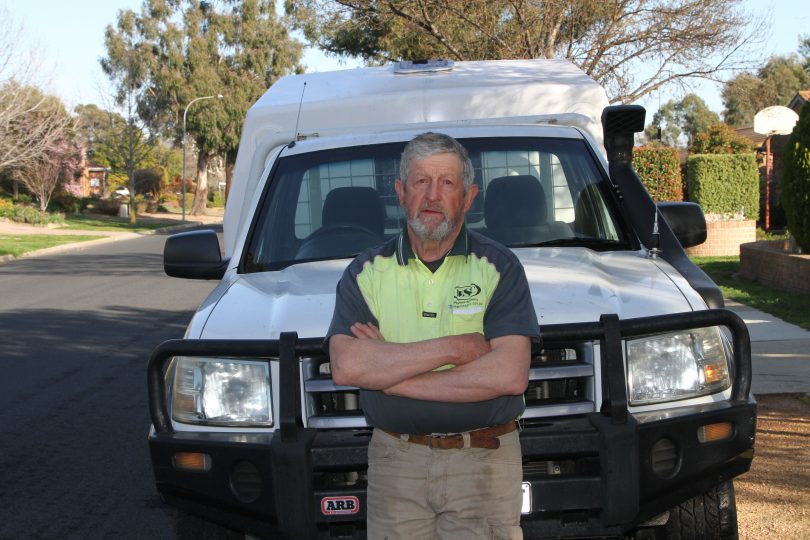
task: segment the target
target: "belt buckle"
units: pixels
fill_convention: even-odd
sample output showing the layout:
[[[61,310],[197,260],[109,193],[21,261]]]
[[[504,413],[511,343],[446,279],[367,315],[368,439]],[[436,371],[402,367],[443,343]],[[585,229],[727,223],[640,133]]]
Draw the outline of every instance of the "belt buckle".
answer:
[[[458,436],[458,434],[434,433],[427,436],[428,447],[432,449],[436,448],[443,449],[439,444],[438,441],[440,441],[452,438]],[[437,441],[435,447],[434,445],[434,441]]]

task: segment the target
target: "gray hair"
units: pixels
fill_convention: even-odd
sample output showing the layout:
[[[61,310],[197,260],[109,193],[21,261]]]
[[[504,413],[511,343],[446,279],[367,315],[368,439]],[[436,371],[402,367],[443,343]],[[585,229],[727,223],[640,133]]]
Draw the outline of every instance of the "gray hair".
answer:
[[[457,155],[462,165],[462,176],[465,192],[472,185],[474,177],[473,166],[465,147],[454,138],[444,134],[431,132],[426,132],[417,136],[406,145],[401,156],[400,169],[400,179],[404,185],[408,177],[410,165],[414,160],[420,160],[436,154],[447,153]]]

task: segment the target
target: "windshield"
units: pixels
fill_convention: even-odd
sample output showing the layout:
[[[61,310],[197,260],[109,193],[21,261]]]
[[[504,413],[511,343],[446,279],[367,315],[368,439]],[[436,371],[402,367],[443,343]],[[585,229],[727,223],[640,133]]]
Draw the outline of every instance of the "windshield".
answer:
[[[298,262],[320,259],[350,257],[399,233],[404,225],[404,214],[394,190],[394,183],[399,175],[399,158],[405,143],[397,143],[333,149],[285,157],[279,161],[249,239],[244,268],[246,272],[279,269]],[[476,138],[460,140],[468,150],[474,167],[479,193],[466,217],[467,227],[512,247],[558,245],[579,245],[596,249],[620,249],[628,245],[618,221],[607,181],[599,172],[583,140],[539,138]]]

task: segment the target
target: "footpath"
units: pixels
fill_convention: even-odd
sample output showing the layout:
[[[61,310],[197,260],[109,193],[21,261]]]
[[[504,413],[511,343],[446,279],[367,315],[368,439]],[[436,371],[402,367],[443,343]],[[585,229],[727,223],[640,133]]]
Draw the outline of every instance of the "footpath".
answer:
[[[766,313],[736,302],[726,301],[726,307],[740,316],[745,322],[750,334],[752,353],[752,390],[755,395],[766,394],[798,393],[810,394],[810,332]]]
[[[810,394],[810,332],[766,313],[732,301],[727,301],[726,307],[736,313],[745,321],[750,333],[752,350],[752,390],[755,395],[794,393]],[[113,231],[96,231],[57,229],[16,223],[8,221],[0,221],[0,235],[44,234],[49,235],[98,235],[104,238],[72,244],[67,244],[27,253],[22,257],[33,257],[62,251],[77,250],[100,243],[127,239],[157,232],[172,232],[203,225],[222,224],[222,215],[188,216],[184,224],[180,216],[173,214],[145,214],[138,217],[143,220],[171,220],[177,223],[166,228],[141,232]],[[15,259],[10,256],[0,256],[0,263]]]

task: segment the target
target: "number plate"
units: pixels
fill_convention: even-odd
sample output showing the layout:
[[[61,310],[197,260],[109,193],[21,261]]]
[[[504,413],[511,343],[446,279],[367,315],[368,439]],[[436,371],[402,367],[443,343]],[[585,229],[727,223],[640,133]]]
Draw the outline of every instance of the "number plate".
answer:
[[[522,482],[522,504],[521,513],[526,514],[531,513],[531,484],[527,482]]]

